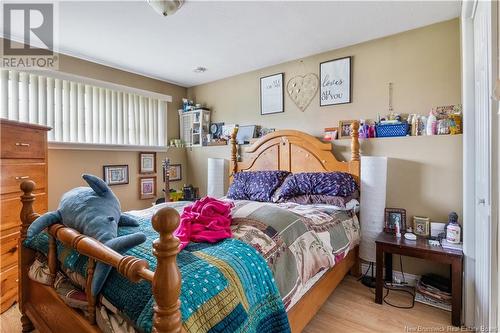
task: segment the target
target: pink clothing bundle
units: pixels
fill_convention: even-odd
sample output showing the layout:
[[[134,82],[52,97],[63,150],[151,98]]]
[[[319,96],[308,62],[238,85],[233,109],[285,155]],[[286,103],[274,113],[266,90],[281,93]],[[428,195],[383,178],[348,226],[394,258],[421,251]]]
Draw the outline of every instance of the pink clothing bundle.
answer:
[[[181,216],[180,224],[174,234],[180,241],[180,250],[184,249],[190,241],[214,243],[232,236],[230,225],[231,225],[231,209],[235,205],[231,202],[224,202],[210,197],[206,197],[197,201],[193,204],[185,207]]]

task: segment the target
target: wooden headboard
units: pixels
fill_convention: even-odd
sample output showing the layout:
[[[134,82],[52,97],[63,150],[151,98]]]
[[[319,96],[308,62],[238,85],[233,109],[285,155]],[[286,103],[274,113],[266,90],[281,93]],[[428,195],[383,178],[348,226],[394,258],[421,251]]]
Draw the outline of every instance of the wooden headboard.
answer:
[[[338,161],[332,153],[332,145],[329,143],[324,143],[312,136],[306,133],[294,130],[284,130],[271,133],[264,136],[250,146],[246,148],[241,161],[238,161],[238,149],[236,141],[236,130],[231,137],[231,166],[230,168],[231,176],[240,171],[275,170],[286,170],[294,173],[303,172],[314,172],[337,171],[346,172],[352,174],[359,183],[360,171],[360,160],[358,134],[359,132],[359,122],[354,122],[351,126],[351,160],[347,162]]]

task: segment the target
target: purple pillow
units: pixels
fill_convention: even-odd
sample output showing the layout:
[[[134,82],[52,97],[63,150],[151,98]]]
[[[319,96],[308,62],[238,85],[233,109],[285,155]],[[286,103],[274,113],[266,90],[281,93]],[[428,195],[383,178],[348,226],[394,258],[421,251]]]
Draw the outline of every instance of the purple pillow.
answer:
[[[277,196],[279,201],[286,201],[294,197],[305,195],[315,195],[338,196],[345,197],[352,196],[358,190],[358,186],[354,178],[351,174],[340,172],[312,172],[310,173],[299,173],[291,175],[287,178],[281,187]]]
[[[274,171],[255,171],[239,172],[235,174],[233,181],[228,191],[227,197],[236,200],[248,200],[266,202],[270,202],[274,193],[278,187],[282,184],[284,179],[290,174],[288,171],[281,171],[278,170]]]

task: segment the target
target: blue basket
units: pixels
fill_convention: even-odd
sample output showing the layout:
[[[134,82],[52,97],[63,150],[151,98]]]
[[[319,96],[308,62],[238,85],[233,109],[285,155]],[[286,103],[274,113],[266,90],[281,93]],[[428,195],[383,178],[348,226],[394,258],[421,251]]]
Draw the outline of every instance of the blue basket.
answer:
[[[407,122],[401,122],[403,123],[391,124],[380,124],[376,125],[376,136],[379,137],[395,137],[406,136],[408,132],[409,127]]]

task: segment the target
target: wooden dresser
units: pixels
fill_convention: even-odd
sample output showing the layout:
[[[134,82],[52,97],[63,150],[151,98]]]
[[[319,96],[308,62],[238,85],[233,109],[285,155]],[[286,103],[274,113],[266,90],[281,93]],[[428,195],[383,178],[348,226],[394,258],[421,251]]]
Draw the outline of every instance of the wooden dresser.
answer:
[[[21,182],[26,179],[32,179],[36,184],[36,192],[35,211],[42,213],[47,212],[47,132],[50,128],[0,119],[0,133],[1,139],[0,146],[1,160],[0,164],[1,172],[0,193],[1,199],[0,208],[1,212],[0,229],[0,251],[1,255],[0,264],[0,297],[1,301],[0,312],[1,314],[17,301],[18,280],[18,240],[20,228],[20,215],[21,205],[20,198],[21,192],[19,187]]]

